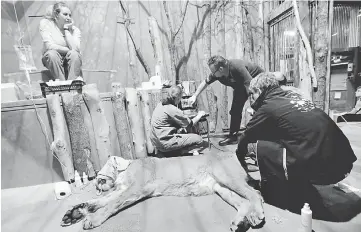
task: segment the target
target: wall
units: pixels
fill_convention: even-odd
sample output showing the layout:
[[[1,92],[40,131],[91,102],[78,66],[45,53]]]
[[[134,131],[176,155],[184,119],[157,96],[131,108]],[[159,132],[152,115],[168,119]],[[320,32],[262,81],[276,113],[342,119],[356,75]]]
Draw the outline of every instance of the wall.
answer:
[[[97,83],[100,92],[111,92],[111,82],[119,82],[125,87],[132,87],[139,86],[141,82],[148,80],[148,76],[139,61],[134,58],[134,49],[127,35],[124,24],[119,23],[124,21],[124,14],[118,1],[66,1],[71,9],[75,24],[82,30],[82,39],[81,48],[83,60],[83,68],[90,71],[85,72],[85,80],[89,83]],[[211,55],[222,54],[229,58],[242,58],[254,61],[264,67],[269,62],[265,54],[266,45],[263,41],[263,15],[264,1],[244,1],[238,5],[237,1],[224,1],[225,8],[219,6],[211,13],[212,27]],[[162,1],[124,1],[132,22],[130,26],[136,43],[154,75],[155,61],[149,33],[148,16],[154,16],[158,22],[161,37],[166,79],[175,80],[171,75],[169,45],[168,41],[170,33],[166,15]],[[198,85],[205,77],[201,66],[205,62],[202,38],[204,34],[200,27],[200,23],[206,6],[200,7],[205,3],[201,1],[189,1],[183,25],[180,29],[177,50],[180,57],[186,56],[187,60],[182,71],[183,75],[182,80],[194,80]],[[39,71],[44,69],[41,60],[41,52],[42,44],[38,28],[39,22],[47,7],[55,1],[16,1],[15,6],[19,21],[20,29],[24,35],[23,42],[31,46],[35,65]],[[19,36],[13,3],[9,1],[2,1],[2,56],[7,58],[2,60],[2,76],[19,71],[18,62],[13,46]],[[185,8],[185,1],[167,1],[171,15],[172,24],[178,26],[181,13]],[[211,86],[216,95],[220,96],[224,91],[218,82]],[[203,93],[200,106],[209,111],[207,99]],[[219,109],[228,112],[228,108],[221,105],[225,102],[219,97],[217,103]],[[229,106],[233,95],[228,88],[228,104]],[[199,29],[200,33],[194,37],[194,29]],[[218,132],[225,126],[218,123]],[[22,73],[18,79],[26,80]],[[110,69],[117,73],[109,73]],[[3,82],[12,78],[4,78]],[[219,112],[218,120],[221,120]]]

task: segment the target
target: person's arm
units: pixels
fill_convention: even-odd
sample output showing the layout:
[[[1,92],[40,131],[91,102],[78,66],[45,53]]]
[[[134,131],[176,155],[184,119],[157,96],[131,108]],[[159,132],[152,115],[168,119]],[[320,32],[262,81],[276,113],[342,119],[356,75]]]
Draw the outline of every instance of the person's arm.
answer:
[[[207,114],[203,111],[199,111],[197,115],[198,116],[196,116],[192,119],[192,123],[193,125],[199,122],[200,119],[205,115]]]
[[[72,23],[68,25],[64,25],[65,35],[65,39],[70,50],[74,50],[78,52],[80,52],[80,44],[81,34],[80,30],[76,27],[72,25]]]
[[[210,74],[206,79],[207,80],[202,81],[200,85],[198,87],[196,91],[193,96],[188,99],[188,100],[192,106],[196,101],[196,100],[201,93],[207,88],[207,86],[216,81],[217,79],[216,77]]]
[[[204,81],[206,80],[202,81],[200,85],[198,87],[195,93],[194,92],[194,97],[197,98],[198,98],[199,95],[206,89],[208,85],[206,81]]]
[[[178,108],[172,105],[168,105],[165,112],[171,118],[174,123],[180,127],[186,128],[193,125],[193,121],[188,117]]]
[[[271,113],[265,110],[261,107],[253,116],[251,120],[247,123],[246,129],[240,136],[236,152],[238,154],[236,155],[244,156],[247,152],[247,147],[248,143],[256,142],[257,140],[266,139],[267,139],[268,135],[267,133],[272,130],[273,121]]]
[[[40,25],[39,28],[40,34],[47,50],[55,50],[61,54],[66,54],[70,49],[67,47],[62,46],[55,43],[54,42],[52,36],[51,37],[52,27],[53,27],[49,19],[43,19],[40,21]]]
[[[250,83],[253,77],[250,74],[246,67],[247,66],[241,65],[243,66],[239,66],[237,67],[236,65],[236,69],[239,74],[239,75],[243,77],[243,82],[247,92],[248,94]]]

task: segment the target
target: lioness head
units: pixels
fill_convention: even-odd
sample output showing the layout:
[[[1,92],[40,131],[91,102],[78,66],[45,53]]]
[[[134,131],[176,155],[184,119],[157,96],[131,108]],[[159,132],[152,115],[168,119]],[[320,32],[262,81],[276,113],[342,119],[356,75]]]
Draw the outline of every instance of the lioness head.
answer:
[[[103,192],[106,192],[113,188],[115,184],[115,180],[112,178],[108,176],[101,175],[98,174],[95,181],[95,186],[97,191],[97,195],[99,195]]]
[[[113,156],[111,156],[108,160],[106,164],[104,166],[99,172],[95,180],[95,186],[97,191],[97,195],[99,195],[103,192],[106,192],[112,189],[115,185],[115,181],[117,180],[119,173],[120,173],[126,170],[132,161],[131,160],[127,160],[121,157]]]

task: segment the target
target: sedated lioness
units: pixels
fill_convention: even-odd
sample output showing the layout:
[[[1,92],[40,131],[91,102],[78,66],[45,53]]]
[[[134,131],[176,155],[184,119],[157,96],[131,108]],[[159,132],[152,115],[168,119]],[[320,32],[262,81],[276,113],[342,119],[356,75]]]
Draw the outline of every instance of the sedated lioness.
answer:
[[[240,226],[249,228],[249,226],[258,226],[264,221],[263,200],[260,193],[247,184],[247,174],[239,162],[236,155],[230,153],[216,154],[213,153],[205,155],[167,158],[162,159],[153,157],[133,160],[126,160],[120,157],[113,156],[109,158],[108,162],[98,174],[96,181],[96,188],[100,191],[108,193],[103,196],[75,206],[64,215],[61,225],[68,226],[83,220],[83,229],[90,229],[99,226],[111,216],[126,207],[144,198],[164,196],[202,196],[216,193],[224,200],[235,208],[237,211],[236,217],[232,220],[230,228],[233,232]]]

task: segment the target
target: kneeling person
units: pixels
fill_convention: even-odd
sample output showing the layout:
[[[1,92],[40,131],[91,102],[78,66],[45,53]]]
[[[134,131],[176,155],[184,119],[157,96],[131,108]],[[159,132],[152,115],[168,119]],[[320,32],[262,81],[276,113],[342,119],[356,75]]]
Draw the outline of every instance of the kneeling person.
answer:
[[[251,94],[251,106],[255,112],[252,118],[247,125],[246,129],[240,138],[237,151],[240,162],[244,164],[244,156],[247,152],[247,144],[257,142],[257,158],[262,181],[262,189],[266,191],[271,195],[280,197],[281,192],[278,184],[285,183],[285,187],[290,186],[289,190],[301,189],[298,193],[305,196],[309,193],[304,192],[307,186],[316,185],[325,185],[334,184],[344,179],[351,170],[356,157],[347,138],[338,126],[327,114],[301,95],[292,91],[286,91],[279,87],[279,83],[272,74],[263,73],[251,80],[249,89]]]
[[[190,128],[200,120],[205,115],[205,111],[199,111],[197,116],[192,119],[188,118],[179,108],[175,107],[180,103],[182,95],[182,91],[180,87],[176,86],[162,89],[162,98],[161,103],[158,104],[153,113],[151,121],[151,141],[158,151],[164,153],[164,156],[172,156],[179,155],[203,145],[203,141],[202,137],[196,134],[185,134],[181,131],[190,131]]]

